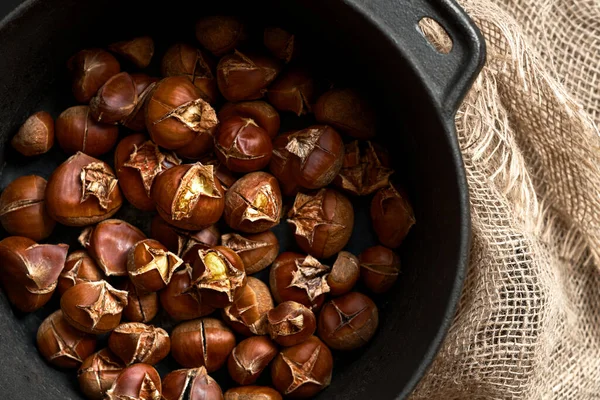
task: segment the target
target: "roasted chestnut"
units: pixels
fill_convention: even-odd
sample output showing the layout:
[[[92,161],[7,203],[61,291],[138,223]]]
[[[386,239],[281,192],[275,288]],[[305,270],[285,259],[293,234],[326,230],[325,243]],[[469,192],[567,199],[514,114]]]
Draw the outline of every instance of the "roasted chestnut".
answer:
[[[116,143],[118,138],[118,127],[115,126],[97,122],[92,118],[90,107],[86,106],[75,106],[69,108],[60,114],[55,123],[55,135],[59,145],[64,152],[68,154],[73,154],[79,151],[93,157],[97,157],[109,152]]]
[[[215,127],[209,131],[198,134],[192,142],[185,146],[174,151],[180,157],[192,160],[199,160],[208,155],[208,154],[212,154],[214,147],[214,134],[218,127]]]
[[[264,46],[268,48],[275,57],[287,63],[289,63],[292,59],[297,57],[297,47],[295,41],[295,35],[288,32],[283,29],[276,27],[268,27],[264,31],[263,40]]]
[[[411,228],[415,223],[415,219],[413,210],[405,194],[403,194],[391,184],[386,187],[380,189],[372,199],[370,212],[374,230],[380,242],[385,246],[392,248],[396,248],[401,245]]]
[[[78,250],[68,255],[62,271],[58,279],[57,290],[61,296],[71,287],[83,282],[94,282],[104,280],[104,275],[94,261],[85,250]]]
[[[258,379],[260,375],[278,353],[278,348],[271,340],[264,336],[255,336],[246,339],[237,344],[229,356],[227,365],[229,374],[233,380],[242,385],[252,384]]]
[[[17,133],[11,140],[11,144],[15,150],[25,156],[34,156],[44,154],[53,146],[54,142],[55,130],[54,121],[52,117],[48,112],[41,111],[32,115],[26,120]]]
[[[272,231],[267,231],[255,234],[248,234],[243,236],[235,233],[230,233],[222,236],[221,241],[223,246],[228,247],[237,253],[244,263],[246,274],[250,275],[258,272],[266,268],[271,265],[279,253],[279,243],[277,238]]]
[[[267,87],[276,79],[281,67],[277,61],[268,57],[257,54],[247,53],[242,53],[236,50],[233,54],[224,56],[219,62],[217,66],[217,81],[220,92],[228,101],[233,102],[258,99],[263,97]]]
[[[139,290],[147,292],[156,292],[166,287],[169,283],[174,273],[184,262],[175,254],[168,251],[166,247],[157,241],[152,239],[145,239],[138,242],[129,250],[127,264],[127,268],[130,279]]]
[[[136,322],[120,324],[109,336],[108,345],[111,351],[127,365],[138,363],[145,363],[151,365],[155,365],[168,355],[170,351],[170,339],[168,334],[164,329]]]
[[[202,46],[217,56],[221,56],[235,49],[246,37],[245,27],[243,23],[239,18],[232,16],[208,16],[200,19],[196,25],[196,37]]]
[[[361,270],[361,279],[365,286],[373,292],[378,294],[386,292],[390,289],[397,279],[400,271],[400,258],[394,251],[382,246],[373,246],[365,250],[359,255],[359,259]]]
[[[106,400],[122,400],[126,399],[145,400],[156,400],[161,399],[162,388],[160,376],[156,370],[151,366],[147,364],[139,363],[130,366],[122,370],[110,389],[106,393]]]
[[[163,385],[162,399],[167,400],[223,400],[223,395],[220,387],[216,381],[208,375],[205,367],[177,370],[172,372],[165,376],[162,383]]]
[[[128,292],[128,300],[127,304],[123,310],[122,314],[125,319],[131,322],[136,322],[147,323],[153,319],[157,314],[159,310],[159,305],[158,294],[155,292],[146,293],[137,289],[130,279],[125,279],[117,285],[116,288]]]
[[[77,375],[80,388],[87,398],[91,400],[103,400],[106,393],[111,387],[114,382],[125,366],[118,357],[112,354],[108,348],[105,348],[85,359],[78,371]]]
[[[154,42],[152,38],[148,36],[141,37],[137,37],[130,40],[122,41],[112,44],[108,47],[110,51],[114,52],[122,56],[139,68],[145,68],[149,65],[154,54]]]
[[[139,100],[135,83],[131,75],[126,72],[122,72],[113,76],[102,86],[94,97],[90,101],[90,112],[92,116],[97,122],[116,125],[126,120],[134,110]]]
[[[143,74],[131,74],[136,87],[136,91],[138,100],[133,110],[125,120],[120,122],[126,127],[134,131],[143,131],[146,129],[145,116],[145,107],[147,100],[155,85],[160,79]]]
[[[178,321],[195,319],[206,316],[215,311],[214,308],[204,304],[198,290],[192,283],[192,268],[186,264],[183,269],[178,271],[172,276],[171,281],[160,293],[160,301],[163,308],[172,318]]]
[[[225,321],[232,329],[238,333],[246,336],[257,335],[266,335],[268,332],[266,315],[274,306],[271,294],[267,285],[257,278],[252,277],[248,277],[246,285],[241,289],[241,293],[237,299],[230,305],[224,308],[222,314]]]
[[[279,132],[280,124],[280,117],[275,108],[266,102],[256,100],[258,101],[247,101],[235,103],[227,103],[222,106],[218,113],[218,117],[220,121],[224,121],[229,118],[234,116],[251,119],[261,128],[265,130],[271,139],[275,138]]]
[[[274,389],[270,387],[264,386],[244,386],[230,389],[226,392],[224,396],[224,400],[282,400],[281,394]]]
[[[289,111],[294,113],[299,116],[311,112],[315,97],[316,88],[314,80],[307,70],[299,67],[295,67],[287,70],[278,77],[268,89],[267,96],[270,103],[279,111]]]
[[[351,253],[346,251],[341,251],[338,255],[327,278],[327,282],[330,288],[330,292],[332,296],[339,296],[352,290],[360,276],[360,270],[358,258]]]
[[[269,170],[278,179],[282,193],[286,196],[295,196],[298,192],[300,188],[295,179],[294,172],[293,159],[295,156],[286,149],[287,146],[292,136],[293,132],[289,132],[278,136],[273,141],[273,150],[269,166]]]
[[[369,139],[374,137],[376,133],[376,126],[377,122],[375,112],[371,105],[354,89],[332,89],[319,97],[314,107],[314,113],[317,120],[321,123],[330,125],[356,139]]]
[[[79,52],[70,58],[67,65],[71,73],[72,79],[72,92],[77,101],[81,103],[88,103],[102,85],[111,77],[120,72],[120,65],[116,58],[106,51],[101,49],[86,49]]]
[[[287,347],[294,346],[305,341],[315,333],[317,325],[316,317],[313,312],[302,304],[292,301],[285,301],[267,313],[267,325],[270,337],[279,345]]]

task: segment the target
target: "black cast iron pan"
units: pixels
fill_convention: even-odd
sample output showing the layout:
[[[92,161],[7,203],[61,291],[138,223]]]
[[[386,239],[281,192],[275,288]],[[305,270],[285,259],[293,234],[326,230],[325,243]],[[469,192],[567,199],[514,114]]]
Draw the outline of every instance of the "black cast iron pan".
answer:
[[[481,67],[484,57],[484,41],[473,23],[452,0],[401,0],[204,1],[42,0],[4,0],[0,6],[4,19],[0,24],[0,137],[2,174],[0,182],[1,189],[18,176],[35,173],[46,178],[67,156],[56,149],[43,157],[25,160],[5,145],[29,114],[44,108],[55,116],[75,102],[70,93],[65,61],[80,48],[100,46],[138,34],[150,34],[159,39],[156,54],[162,54],[167,44],[183,40],[194,41],[193,26],[198,16],[215,13],[240,14],[255,22],[279,25],[294,31],[308,41],[314,65],[343,85],[358,86],[367,91],[380,112],[383,120],[378,139],[392,151],[394,166],[414,205],[417,223],[400,250],[403,264],[402,275],[392,291],[375,299],[380,307],[380,328],[374,340],[363,351],[337,356],[332,384],[319,398],[351,400],[405,398],[423,375],[430,364],[451,322],[460,293],[468,257],[470,221],[465,174],[455,135],[453,118],[460,102]],[[40,322],[58,306],[56,299],[35,314],[23,315],[11,308],[4,295],[0,293],[0,387],[2,399],[81,399],[74,372],[63,372],[46,365],[35,349],[35,335]],[[437,53],[416,27],[421,17],[432,17],[444,27],[454,42],[450,54]],[[368,218],[368,201],[357,201],[357,227],[348,248],[355,253],[375,243]],[[147,231],[149,218],[126,207],[115,217],[126,219]],[[76,248],[77,229],[61,228],[51,237],[50,242],[67,242]],[[293,242],[284,239],[286,229],[278,228],[284,248],[293,249]],[[172,359],[158,367],[161,373],[175,367]],[[288,127],[311,122],[284,120]],[[226,387],[229,383],[218,374],[214,377]]]

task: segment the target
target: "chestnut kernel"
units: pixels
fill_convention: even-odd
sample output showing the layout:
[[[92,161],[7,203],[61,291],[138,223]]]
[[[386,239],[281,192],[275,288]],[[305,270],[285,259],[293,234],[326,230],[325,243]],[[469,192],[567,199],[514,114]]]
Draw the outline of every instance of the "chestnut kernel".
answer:
[[[58,291],[61,296],[71,287],[83,282],[96,282],[104,279],[104,275],[93,260],[86,251],[79,250],[68,255],[63,270],[58,279]]]
[[[152,38],[148,36],[141,37],[137,37],[130,40],[122,41],[109,45],[109,50],[122,56],[139,68],[145,68],[149,65],[154,54],[154,42]]]
[[[256,381],[264,370],[278,353],[278,348],[271,340],[263,336],[255,336],[246,339],[237,344],[229,356],[227,365],[229,374],[233,380],[242,385],[252,384]]]
[[[266,231],[261,233],[253,234],[241,235],[234,233],[223,235],[221,239],[222,245],[228,247],[237,253],[245,264],[245,270],[247,274],[254,274],[266,268],[271,265],[279,253],[279,242],[273,231]]]
[[[38,349],[44,358],[50,363],[61,368],[77,368],[89,356],[94,352],[96,344],[96,337],[79,331],[67,323],[63,317],[62,311],[58,310],[45,319],[38,329],[37,336],[37,345]]]
[[[175,273],[167,287],[160,292],[160,301],[163,308],[172,318],[178,321],[195,319],[206,316],[212,313],[215,309],[203,303],[197,289],[192,283],[192,268],[186,264],[183,269]]]
[[[224,308],[222,316],[226,323],[236,332],[242,335],[248,336],[255,335],[267,335],[266,315],[274,306],[271,294],[267,285],[257,278],[251,277],[247,277],[247,283],[241,290],[241,294],[231,305]]]
[[[221,56],[235,49],[246,37],[245,27],[243,23],[239,18],[232,16],[208,16],[200,19],[196,25],[196,37],[202,46],[207,49],[216,56]]]
[[[109,336],[108,345],[111,351],[127,365],[138,363],[143,363],[151,365],[155,365],[167,356],[170,351],[170,339],[168,333],[163,329],[137,322],[120,324]]]
[[[162,399],[167,400],[223,400],[223,394],[221,389],[217,382],[211,377],[208,374],[205,367],[177,370],[170,373],[164,377],[162,384],[163,386]]]
[[[357,282],[360,276],[359,259],[351,253],[346,251],[341,251],[338,255],[327,278],[327,282],[330,288],[330,292],[332,296],[338,296],[350,292]]]
[[[315,336],[311,336],[309,339],[295,346],[283,349],[275,359],[272,364],[271,371],[272,381],[275,388],[285,396],[297,398],[311,398],[324,389],[330,384],[333,367],[333,361],[331,352],[325,344]]]
[[[297,50],[295,40],[295,36],[283,29],[276,27],[267,27],[264,31],[263,40],[264,46],[268,48],[275,57],[287,63],[297,56]]]
[[[288,70],[279,76],[268,89],[267,96],[270,103],[279,111],[289,111],[294,113],[300,116],[312,111],[312,104],[314,103],[316,90],[314,81],[311,75],[303,68],[296,67]]]
[[[280,124],[280,117],[277,111],[269,103],[262,101],[243,101],[245,102],[231,103],[227,103],[222,106],[218,113],[218,117],[220,121],[224,121],[229,118],[234,116],[251,119],[261,128],[265,130],[271,139],[275,138],[279,132]]]
[[[361,347],[371,340],[378,326],[378,310],[374,302],[366,296],[357,292],[351,292],[330,301],[324,305],[320,313],[319,318],[318,329],[319,337],[330,347],[337,350],[353,350]]]
[[[155,292],[164,288],[169,284],[174,272],[184,263],[178,256],[173,253],[168,251],[167,248],[157,241],[152,239],[145,239],[136,243],[129,251],[127,266],[129,277],[136,287],[142,291],[149,292]]]
[[[370,141],[366,141],[366,147],[362,151],[357,140],[346,145],[345,152],[344,162],[339,174],[333,182],[337,187],[355,195],[363,196],[368,195],[389,184],[389,177],[395,171],[389,167],[388,156],[386,151],[378,146],[373,145]]]
[[[273,150],[269,166],[269,170],[278,179],[282,193],[286,196],[295,196],[299,190],[299,185],[295,182],[293,161],[294,155],[287,150],[286,148],[292,136],[293,132],[289,132],[278,136],[273,141]]]
[[[132,322],[148,323],[150,321],[155,317],[159,309],[159,305],[158,294],[155,292],[148,293],[139,291],[131,281],[130,279],[125,279],[115,286],[117,289],[127,291],[128,293],[128,303],[123,310],[122,315],[125,320]]]
[[[302,250],[318,258],[329,258],[343,249],[348,242],[352,233],[354,222],[354,212],[351,202],[339,192],[331,189],[322,189],[314,195],[306,195],[301,193],[297,195],[293,206],[288,215],[288,223],[293,226],[296,240]]]
[[[9,183],[0,196],[0,222],[6,231],[12,235],[26,237],[38,242],[50,236],[55,226],[55,222],[50,216],[46,210],[45,203],[45,192],[47,184],[46,180],[41,177],[34,175],[30,175],[20,177]]]
[[[282,400],[281,394],[274,389],[270,387],[264,386],[244,386],[230,389],[226,392],[224,396],[224,400]]]
[[[320,96],[314,107],[314,113],[317,120],[321,123],[328,124],[354,138],[367,140],[374,137],[376,133],[376,118],[375,111],[367,101],[354,89],[332,89]]]
[[[386,187],[380,189],[372,199],[370,212],[374,229],[380,243],[387,247],[396,248],[401,245],[411,228],[416,223],[413,210],[406,196],[390,184]]]
[[[315,315],[310,309],[299,303],[292,301],[287,301],[282,303],[267,313],[267,326],[270,337],[278,344],[282,346],[288,347],[296,345],[306,340],[315,333],[317,324]]]
[[[143,131],[146,129],[145,116],[145,106],[149,96],[159,79],[154,77],[151,77],[145,74],[141,74],[130,74],[133,80],[136,88],[136,93],[138,99],[133,110],[126,119],[121,122],[124,126],[134,131]]]
[[[126,399],[145,400],[157,400],[161,399],[162,389],[161,380],[157,371],[151,366],[147,364],[139,363],[130,366],[122,370],[110,389],[106,393],[106,400],[122,400]]]
[[[204,366],[209,373],[217,370],[223,366],[236,344],[235,337],[232,331],[221,321],[213,318],[203,318],[181,323],[173,330],[171,335],[172,351],[173,358],[181,365],[187,368],[192,368]]]
[[[217,66],[217,81],[220,92],[226,100],[233,102],[258,99],[263,97],[266,92],[267,88],[275,79],[280,71],[280,64],[275,60],[258,54],[242,53],[236,50],[233,54],[222,57]]]
[[[11,139],[11,144],[15,150],[25,156],[34,156],[43,154],[52,148],[54,141],[54,136],[55,130],[53,117],[48,112],[40,111],[30,116],[20,128],[16,135]]]
[[[235,182],[227,192],[225,198],[224,218],[227,224],[233,229],[248,233],[256,233],[265,231],[273,227],[279,223],[282,211],[282,199],[281,194],[277,180],[272,175],[260,171],[247,174]]]
[[[74,55],[68,62],[68,66],[72,76],[72,92],[77,101],[81,103],[88,103],[102,85],[110,78],[114,75],[120,72],[120,65],[116,58],[106,51],[101,49],[85,49]]]
[[[122,196],[117,184],[117,180],[112,169],[105,163],[80,152],[78,152],[55,169],[48,181],[46,188],[46,208],[50,216],[59,223],[70,226],[83,226],[93,224],[109,218],[117,212],[122,204]]]
[[[397,279],[400,271],[400,258],[394,251],[382,246],[374,246],[365,250],[359,255],[359,259],[361,270],[361,279],[370,291],[378,294],[386,292],[391,288]]]
[[[87,398],[91,400],[103,400],[106,393],[111,387],[114,382],[125,366],[118,357],[112,354],[108,348],[105,348],[85,359],[78,371],[77,377],[79,382],[80,388]]]
[[[220,161],[231,171],[245,173],[260,170],[268,165],[271,157],[272,149],[271,139],[265,130],[258,126],[253,119],[234,116],[222,121],[220,126],[214,137],[215,152]]]

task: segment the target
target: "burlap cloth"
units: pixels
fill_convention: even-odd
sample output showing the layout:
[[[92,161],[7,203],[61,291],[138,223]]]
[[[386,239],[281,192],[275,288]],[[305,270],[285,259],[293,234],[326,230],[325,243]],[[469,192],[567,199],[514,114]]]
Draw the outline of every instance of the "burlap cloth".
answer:
[[[457,315],[446,339],[430,370],[413,394],[413,399],[600,399],[600,192],[600,138],[596,127],[600,119],[600,1],[593,0],[461,0],[461,4],[478,24],[487,41],[487,62],[457,115],[456,124],[469,184],[473,231],[471,261]]]

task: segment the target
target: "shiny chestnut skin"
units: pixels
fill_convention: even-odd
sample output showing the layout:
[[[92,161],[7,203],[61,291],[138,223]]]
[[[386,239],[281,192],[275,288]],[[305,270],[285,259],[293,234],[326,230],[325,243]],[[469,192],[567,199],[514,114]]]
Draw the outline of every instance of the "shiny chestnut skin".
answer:
[[[380,189],[372,199],[370,211],[373,227],[380,243],[389,248],[396,248],[401,245],[411,228],[415,223],[414,213],[406,195],[391,185],[384,188]]]
[[[139,100],[135,82],[130,74],[126,72],[122,72],[113,76],[102,86],[94,97],[90,101],[90,112],[93,119],[100,123],[111,124],[115,125],[126,120],[133,112]]]
[[[233,116],[221,122],[221,124],[214,137],[215,152],[219,160],[229,169],[234,172],[245,173],[260,170],[268,165],[271,157],[272,149],[271,139],[265,130],[257,125],[253,119]]]
[[[234,233],[230,233],[222,236],[221,241],[223,245],[232,249],[238,254],[244,263],[246,272],[248,275],[256,273],[266,268],[271,265],[279,253],[279,241],[272,231],[268,230],[263,232],[255,234],[248,234],[242,235]]]
[[[59,223],[69,226],[83,226],[93,224],[109,218],[117,212],[122,204],[122,197],[113,170],[105,163],[80,152],[78,152],[56,168],[48,180],[46,188],[46,209],[51,217]]]
[[[115,284],[115,288],[128,292],[128,301],[121,314],[126,321],[133,322],[148,323],[156,316],[159,310],[159,303],[158,294],[154,292],[147,293],[139,290],[137,288],[130,279],[125,278]]]
[[[176,254],[169,252],[167,248],[159,242],[153,239],[145,239],[138,242],[129,250],[127,264],[127,268],[130,279],[139,290],[143,292],[155,292],[165,288],[169,284],[174,272],[184,263]]]
[[[71,73],[72,81],[72,92],[77,101],[81,103],[88,103],[102,85],[111,77],[120,72],[120,65],[116,58],[105,50],[93,48],[95,49],[86,49],[79,52],[70,58],[67,65]]]
[[[328,124],[353,138],[366,140],[374,137],[376,133],[376,129],[377,121],[375,112],[371,105],[354,89],[337,89],[332,89],[320,96],[315,105],[313,110],[316,118],[320,123]]]
[[[108,342],[109,349],[127,365],[138,363],[145,363],[151,365],[155,365],[167,356],[170,350],[170,339],[168,334],[164,329],[141,323],[134,322],[121,324],[113,330],[109,337]]]
[[[55,136],[61,149],[68,154],[74,154],[80,151],[92,157],[98,157],[110,151],[116,143],[118,139],[118,127],[102,123],[96,122],[92,117],[91,111],[89,106],[75,106],[67,109],[60,114],[55,123]]]
[[[246,285],[241,289],[241,293],[237,299],[230,305],[224,308],[222,314],[223,319],[236,333],[247,336],[256,335],[267,335],[266,315],[268,311],[272,310],[274,306],[273,299],[267,285],[257,278],[252,277],[248,277]]]
[[[244,386],[230,389],[226,392],[224,396],[224,400],[282,400],[281,394],[274,389],[270,387],[264,386],[254,386]]]
[[[220,92],[227,101],[234,102],[248,100],[255,100],[263,97],[267,88],[275,79],[280,71],[281,67],[278,61],[263,55],[251,53],[242,53],[236,50],[234,53],[222,57],[217,66],[217,81]]]
[[[128,40],[117,42],[108,46],[109,50],[120,55],[132,63],[139,68],[145,68],[149,65],[154,54],[154,42],[152,38],[148,36],[141,36],[143,37],[138,37]]]
[[[360,277],[360,267],[358,258],[351,253],[346,251],[341,251],[338,255],[333,265],[330,273],[327,277],[327,282],[330,288],[330,294],[333,296],[339,296],[344,294],[350,292],[357,282]]]
[[[311,398],[324,389],[330,384],[333,367],[333,361],[331,352],[327,346],[315,336],[311,336],[308,340],[292,347],[284,348],[274,360],[271,366],[271,374],[273,385],[276,389],[286,397],[295,398]]]
[[[233,229],[248,233],[256,233],[265,231],[273,227],[279,223],[282,211],[282,197],[277,179],[273,176],[265,172],[260,171],[251,173],[245,175],[234,183],[227,192],[225,196],[224,218],[227,224]]]
[[[312,77],[305,68],[293,67],[281,74],[268,88],[267,97],[270,103],[279,111],[289,111],[299,116],[311,112],[313,104],[315,100],[316,90],[315,83]]]
[[[400,258],[394,251],[382,246],[374,246],[366,249],[359,255],[359,259],[361,270],[361,279],[365,286],[374,293],[380,294],[389,291],[397,279],[400,271]]]
[[[35,241],[39,241],[45,239],[50,236],[55,226],[55,221],[51,218],[46,210],[45,203],[45,192],[47,184],[46,180],[41,177],[34,175],[29,175],[20,177],[9,183],[0,196],[0,222],[5,230],[11,235],[27,237]]]
[[[218,383],[213,378],[208,375],[205,367],[201,367],[190,369],[182,369],[174,371],[165,376],[162,383],[163,387],[162,399],[167,400],[223,400],[223,393]]]
[[[373,301],[368,297],[358,292],[351,292],[334,299],[325,304],[319,315],[318,330],[319,337],[332,349],[348,351],[361,347],[370,341],[377,329],[379,320],[377,307]]]
[[[314,195],[307,195],[300,193],[296,196],[294,204],[288,215],[288,223],[292,225],[296,241],[302,250],[318,258],[329,258],[343,249],[349,241],[354,225],[354,209],[348,198],[337,191],[332,189],[322,189]]]
[[[293,168],[293,159],[295,156],[286,149],[286,148],[294,132],[289,132],[277,136],[273,141],[273,150],[269,166],[269,170],[277,179],[280,185],[281,192],[286,196],[295,196],[298,192],[300,188],[296,181]]]
[[[14,149],[25,156],[34,156],[43,154],[50,150],[54,144],[55,131],[54,120],[48,112],[41,111],[32,115],[26,120],[17,133],[11,140],[11,144]]]
[[[242,385],[247,385],[255,382],[273,359],[278,353],[278,348],[270,339],[264,336],[254,336],[241,341],[232,351],[228,358],[227,366],[229,374],[233,380]]]
[[[191,143],[197,135],[208,132],[218,124],[216,113],[209,103],[202,99],[202,92],[184,76],[174,76],[162,79],[153,88],[148,98],[146,108],[146,126],[153,141],[160,146],[170,150],[181,148]]]
[[[171,350],[173,358],[181,365],[187,368],[191,368],[204,366],[209,373],[217,370],[223,366],[236,344],[235,337],[232,331],[221,321],[213,318],[204,318],[181,323],[171,332],[171,340],[172,346]]]
[[[183,269],[174,273],[169,284],[159,294],[162,307],[174,320],[179,321],[195,319],[206,316],[215,311],[215,308],[209,306],[204,303],[196,288],[192,285],[192,268],[186,264]]]
[[[96,344],[96,337],[92,335],[81,332],[69,325],[63,317],[62,311],[58,310],[46,318],[39,327],[37,333],[37,346],[39,351],[46,360],[53,365],[62,368],[77,368],[89,356],[94,352]]]
[[[277,344],[287,347],[294,346],[303,342],[315,333],[317,325],[317,321],[313,312],[302,304],[292,301],[288,301],[281,303],[267,313],[267,324],[269,335]]]
[[[143,131],[146,129],[145,116],[145,108],[146,102],[155,85],[161,79],[144,74],[138,73],[136,74],[131,74],[136,88],[136,92],[138,100],[132,112],[125,120],[121,121],[122,125],[134,131]]]
[[[205,156],[211,154],[214,149],[214,135],[217,130],[217,127],[214,127],[208,131],[198,134],[192,142],[185,146],[175,150],[175,153],[179,156],[186,159],[193,160],[200,160]]]
[[[71,287],[83,282],[94,282],[104,280],[104,275],[101,269],[96,264],[86,251],[78,250],[68,255],[63,269],[58,279],[57,290],[61,296]]]
[[[125,399],[148,400],[157,400],[161,398],[162,390],[161,378],[157,371],[151,366],[147,364],[139,363],[130,366],[122,370],[110,389],[106,393],[106,400],[120,400]]]
[[[85,359],[78,371],[77,376],[80,388],[87,398],[91,400],[103,400],[107,390],[109,390],[114,382],[125,366],[120,359],[110,352],[109,348],[105,348]]]
[[[235,49],[246,37],[245,27],[240,18],[232,16],[208,16],[200,19],[196,24],[196,37],[202,46],[207,49],[216,56],[221,56]]]
[[[159,215],[170,224],[182,229],[193,231],[203,229],[215,223],[220,219],[224,209],[225,201],[224,191],[215,175],[213,166],[197,163],[190,165],[181,165],[171,168],[157,176],[152,187],[151,196],[155,202]]]
[[[67,290],[61,298],[60,304],[64,317],[68,323],[77,329],[87,333],[100,334],[111,331],[119,325],[123,308],[127,305],[127,292],[118,290],[113,287],[105,281],[97,282],[84,282],[74,286]]]
[[[103,271],[106,276],[127,276],[127,259],[129,251],[136,243],[146,238],[143,232],[132,225],[124,221],[116,219],[111,219],[101,222],[95,226],[86,228],[79,237],[79,242],[89,253]]]
[[[255,101],[246,101],[235,103],[228,102],[222,106],[218,112],[218,117],[220,121],[224,121],[230,117],[236,116],[239,117],[252,119],[258,126],[265,130],[271,139],[275,138],[279,132],[280,124],[280,116],[276,109],[268,103],[264,101],[257,100]]]
[[[263,43],[275,57],[287,63],[289,63],[292,59],[296,58],[298,53],[295,36],[285,30],[278,27],[268,27],[264,29],[263,39]]]

